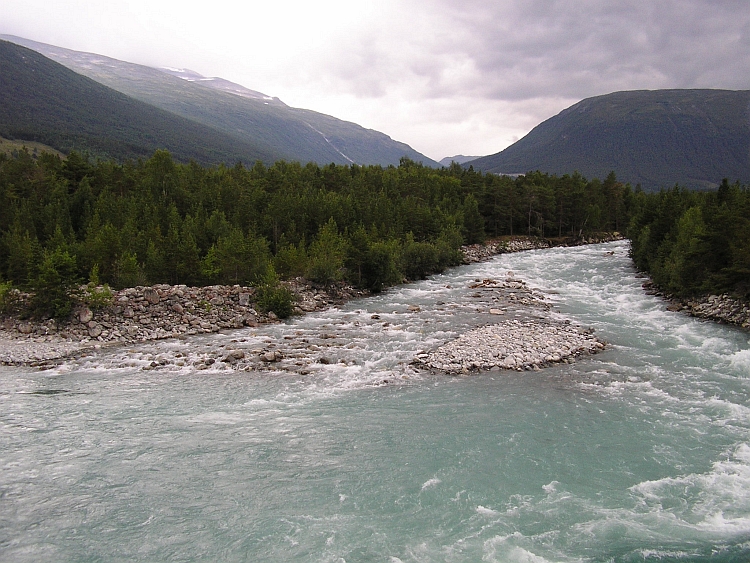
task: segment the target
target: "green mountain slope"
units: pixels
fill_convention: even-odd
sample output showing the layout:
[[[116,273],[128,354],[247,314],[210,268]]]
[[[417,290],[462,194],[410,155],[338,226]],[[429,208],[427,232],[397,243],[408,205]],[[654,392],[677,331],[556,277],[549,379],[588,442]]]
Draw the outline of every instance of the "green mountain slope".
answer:
[[[750,182],[750,91],[702,90],[656,90],[619,92],[583,100],[537,126],[525,137],[501,152],[469,162],[477,170],[499,173],[522,173],[532,170],[561,174],[578,171],[585,176],[603,178],[611,171],[615,171],[619,180],[651,190],[672,186],[676,183],[690,188],[709,188],[717,186],[725,176],[731,181]]]
[[[405,144],[395,141],[383,133],[312,111],[287,106],[279,100],[220,79],[207,79],[190,71],[174,72],[173,68],[163,70],[125,62],[94,54],[69,50],[12,36],[0,36],[33,49],[79,73],[132,97],[176,114],[216,128],[241,140],[252,143],[282,158],[303,162],[313,161],[319,163],[397,165],[403,156],[436,168],[440,165]],[[179,75],[195,79],[188,81]]]
[[[238,140],[225,133],[136,100],[76,73],[30,49],[0,40],[0,136],[12,139],[41,142],[63,152],[72,150],[87,151],[93,156],[118,159],[149,158],[156,149],[166,148],[180,161],[192,159],[204,164],[265,161],[274,161],[279,156],[266,148]]]

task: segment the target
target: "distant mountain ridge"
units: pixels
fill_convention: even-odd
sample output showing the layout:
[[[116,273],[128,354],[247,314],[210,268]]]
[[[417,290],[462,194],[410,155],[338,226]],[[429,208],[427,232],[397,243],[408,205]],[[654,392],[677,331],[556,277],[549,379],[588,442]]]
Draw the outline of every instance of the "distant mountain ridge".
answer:
[[[439,167],[438,163],[416,151],[407,144],[395,141],[383,133],[312,111],[289,107],[279,100],[222,79],[203,77],[197,73],[183,69],[159,69],[121,61],[100,55],[75,51],[12,36],[1,37],[35,50],[76,72],[143,102],[222,131],[244,143],[250,143],[263,153],[281,159],[320,163],[397,165],[403,156],[428,166]]]
[[[40,142],[64,153],[74,150],[88,152],[91,156],[118,160],[148,158],[158,149],[168,149],[176,159],[183,161],[194,160],[202,164],[235,163],[239,161],[251,164],[258,160],[273,161],[279,156],[250,142],[237,139],[222,131],[179,116],[125,95],[77,73],[26,47],[0,40],[0,138]]]
[[[190,82],[198,82],[205,86],[240,96],[252,99],[260,100],[267,104],[271,103],[286,106],[278,97],[272,97],[257,91],[249,89],[243,86],[219,77],[206,77],[196,72],[189,69],[180,69],[168,67],[158,67],[158,69],[169,74]]]
[[[536,170],[560,175],[577,171],[589,178],[604,178],[612,170],[620,180],[652,191],[678,183],[684,187],[707,189],[716,187],[724,177],[732,181],[750,182],[750,91],[708,90],[643,90],[619,92],[585,99],[538,125],[527,135],[501,152],[466,163],[481,171],[497,173],[523,173]]]
[[[458,164],[463,164],[470,161],[474,160],[481,157],[475,156],[456,155],[451,157],[446,157],[440,160],[439,163],[444,166],[450,166],[454,162]]]

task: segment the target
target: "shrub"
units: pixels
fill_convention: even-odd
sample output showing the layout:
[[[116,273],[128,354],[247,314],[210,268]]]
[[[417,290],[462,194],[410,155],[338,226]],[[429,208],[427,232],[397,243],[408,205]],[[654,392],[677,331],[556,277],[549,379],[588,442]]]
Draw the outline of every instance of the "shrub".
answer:
[[[91,283],[89,283],[86,287],[83,297],[83,302],[90,308],[95,310],[104,308],[111,304],[113,299],[113,294],[108,284],[104,284],[103,286],[96,286]]]
[[[257,288],[256,297],[256,305],[260,311],[265,313],[272,312],[279,318],[286,318],[292,315],[295,300],[295,296],[290,289],[280,284],[277,274],[273,268],[269,267],[265,275],[262,279]]]
[[[32,314],[38,317],[53,317],[57,319],[64,319],[69,315],[74,305],[79,299],[79,283],[75,258],[66,251],[58,249],[45,253],[37,274],[30,285],[34,294],[31,300],[31,306]]]
[[[343,278],[344,259],[346,254],[346,240],[339,234],[335,221],[331,219],[322,227],[309,249],[309,258],[306,276],[312,281],[323,284],[328,285]]]
[[[436,248],[430,243],[426,242],[416,242],[413,237],[412,233],[408,233],[404,242],[402,249],[400,270],[407,278],[412,280],[423,279],[438,270],[438,256]]]
[[[130,287],[143,286],[147,285],[147,278],[143,266],[138,263],[136,255],[130,252],[125,252],[116,259],[114,266],[114,284],[116,288],[126,288]]]
[[[18,290],[14,289],[11,282],[0,282],[0,315],[10,314],[15,312],[19,304],[19,294]]]

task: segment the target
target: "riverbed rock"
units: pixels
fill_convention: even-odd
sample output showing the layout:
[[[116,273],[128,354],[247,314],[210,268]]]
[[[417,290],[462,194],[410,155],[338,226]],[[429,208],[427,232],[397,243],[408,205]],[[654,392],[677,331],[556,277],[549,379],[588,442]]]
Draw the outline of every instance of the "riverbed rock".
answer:
[[[86,324],[90,322],[93,318],[93,313],[89,307],[85,307],[80,310],[78,314],[78,318],[81,323]]]
[[[465,373],[473,371],[488,371],[495,367],[508,370],[529,369],[536,369],[569,360],[585,354],[594,354],[604,349],[605,345],[588,330],[565,323],[547,320],[521,321],[515,319],[492,325],[488,325],[465,333],[430,353],[425,357],[421,355],[414,359],[414,363],[423,367],[453,374]]]
[[[145,300],[154,305],[160,303],[160,297],[158,291],[154,288],[145,288],[143,291],[143,296]]]

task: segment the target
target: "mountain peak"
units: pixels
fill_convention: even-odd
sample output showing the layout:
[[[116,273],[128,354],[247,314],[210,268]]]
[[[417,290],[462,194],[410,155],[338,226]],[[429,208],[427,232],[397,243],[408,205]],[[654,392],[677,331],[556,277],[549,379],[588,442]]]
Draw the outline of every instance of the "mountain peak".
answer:
[[[577,171],[588,178],[604,178],[613,170],[620,181],[642,186],[646,190],[669,188],[677,184],[688,188],[713,189],[724,179],[750,182],[750,92],[712,89],[671,89],[624,91],[584,99],[538,125],[524,137],[501,152],[472,161],[473,169],[500,174],[521,173],[536,170],[560,175]]]

